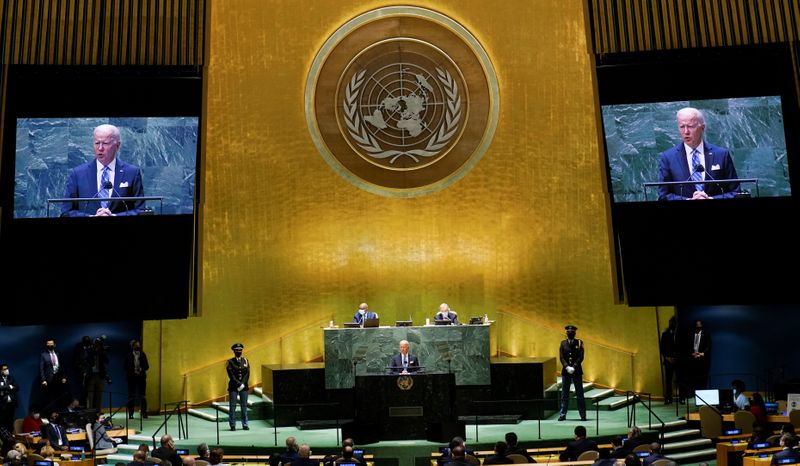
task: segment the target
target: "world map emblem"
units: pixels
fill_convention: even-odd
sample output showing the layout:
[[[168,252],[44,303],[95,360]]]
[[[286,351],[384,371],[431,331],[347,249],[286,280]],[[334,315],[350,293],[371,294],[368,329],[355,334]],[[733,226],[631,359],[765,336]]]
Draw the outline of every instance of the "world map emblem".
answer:
[[[436,12],[416,7],[388,7],[368,12],[350,21],[333,34],[319,52],[310,71],[306,87],[306,118],[314,143],[330,166],[344,178],[360,188],[381,195],[404,197],[418,196],[440,190],[461,179],[481,158],[491,142],[499,113],[499,100],[496,78],[487,56],[475,38],[455,21]]]

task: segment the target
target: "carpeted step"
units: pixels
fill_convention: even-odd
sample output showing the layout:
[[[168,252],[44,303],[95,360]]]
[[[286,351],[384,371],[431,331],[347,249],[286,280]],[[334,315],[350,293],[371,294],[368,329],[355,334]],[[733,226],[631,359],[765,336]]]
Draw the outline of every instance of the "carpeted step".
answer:
[[[716,458],[716,448],[705,448],[707,449],[693,450],[665,455],[667,456],[675,461],[679,464],[683,464]]]
[[[702,448],[713,444],[711,439],[703,438],[698,438],[694,439],[675,442],[667,442],[661,447],[664,452],[678,451],[686,449],[695,449],[699,447]]]
[[[664,438],[665,441],[669,440],[673,440],[677,438],[688,437],[692,436],[699,437],[700,435],[700,429],[680,429],[682,430],[677,430],[666,432],[665,431]]]

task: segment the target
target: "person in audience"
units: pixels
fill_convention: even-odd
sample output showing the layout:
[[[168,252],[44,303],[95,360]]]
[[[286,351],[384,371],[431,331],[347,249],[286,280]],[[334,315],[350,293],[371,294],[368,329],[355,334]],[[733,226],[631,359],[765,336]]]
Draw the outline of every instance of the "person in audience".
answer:
[[[525,448],[518,445],[518,435],[514,432],[509,432],[505,434],[505,441],[508,447],[505,455],[517,454],[521,455],[525,457],[527,463],[536,463],[536,461],[530,456]]]
[[[788,434],[782,434],[780,441],[780,446],[784,449],[772,456],[771,465],[783,464],[781,460],[788,462],[800,462],[800,453],[795,448],[798,444],[797,438],[795,436]]]
[[[207,443],[203,442],[197,446],[197,450],[198,456],[194,459],[210,462],[210,449]]]
[[[142,452],[141,450],[137,450],[133,455],[133,461],[129,463],[128,462],[128,466],[141,466],[145,464],[146,462],[146,457],[147,459],[146,453]]]
[[[636,455],[631,453],[626,456],[624,462],[625,466],[642,466],[642,463],[640,458]]]
[[[449,320],[451,325],[460,325],[456,312],[451,310],[447,303],[441,303],[439,307],[439,311],[434,315],[434,320]]]
[[[32,405],[29,413],[23,420],[22,432],[26,433],[35,432],[40,432],[41,430],[42,423],[39,406]]]
[[[363,465],[362,461],[355,457],[354,452],[354,448],[348,445],[343,447],[342,452],[342,456],[335,460],[335,464],[352,464]]]
[[[320,463],[319,460],[312,460],[310,457],[312,453],[310,447],[307,443],[302,443],[298,449],[298,458],[291,462],[291,466],[319,466]]]
[[[174,447],[174,441],[170,434],[164,434],[160,440],[160,447],[153,450],[152,457],[158,458],[162,460],[162,462],[166,460],[171,462],[174,466],[180,466],[182,463],[182,459],[178,454]]]
[[[494,454],[488,456],[484,459],[483,463],[484,465],[505,464],[514,464],[513,460],[506,457],[508,445],[505,441],[498,441],[495,445],[494,450]]]
[[[22,458],[20,453],[13,449],[8,451],[6,458],[6,462],[2,466],[24,466],[25,463]]]
[[[437,458],[437,462],[438,466],[443,466],[448,463],[453,461],[452,453],[455,448],[459,446],[463,447],[465,454],[474,455],[474,452],[466,448],[465,442],[463,438],[458,436],[452,438],[448,445],[446,452],[443,452],[441,456]]]
[[[39,452],[40,455],[46,459],[54,458],[55,454],[55,450],[50,443],[49,440],[45,440],[44,443]]]
[[[650,444],[650,455],[642,459],[643,466],[649,466],[655,461],[662,459],[669,459],[661,454],[661,446],[659,442],[654,442]]]
[[[406,340],[401,340],[399,344],[399,353],[394,355],[391,360],[390,369],[391,373],[396,374],[410,374],[418,371],[420,367],[419,361],[416,356],[409,352],[409,342]]]
[[[221,447],[217,447],[212,450],[210,454],[210,465],[224,465],[223,460],[224,455],[224,451]]]
[[[290,436],[285,439],[286,450],[280,455],[280,463],[285,464],[293,462],[298,456],[299,447],[298,446],[295,437]]]
[[[748,440],[748,449],[752,449],[754,444],[766,442],[771,435],[769,431],[765,427],[765,426],[756,421],[753,424],[753,430],[751,436]]]
[[[581,425],[575,427],[574,431],[575,439],[568,444],[560,456],[560,461],[576,461],[579,455],[586,451],[599,451],[597,443],[594,440],[587,438],[587,432],[585,427]]]
[[[42,419],[42,427],[40,431],[43,439],[47,439],[52,447],[53,448],[59,450],[67,450],[69,447],[69,442],[65,428],[59,424],[59,413],[55,411],[50,415],[49,419]]]
[[[746,410],[749,406],[749,401],[744,393],[745,391],[745,385],[742,380],[736,379],[731,382],[733,393],[735,410]]]
[[[627,435],[627,439],[624,443],[624,449],[629,453],[633,452],[634,449],[639,446],[647,443],[646,439],[642,435],[641,429],[637,426],[632,426],[629,430]]]
[[[363,326],[364,321],[367,319],[375,319],[379,318],[377,312],[369,311],[369,307],[367,303],[361,303],[355,313],[353,318],[353,322]]]
[[[450,454],[450,461],[444,464],[443,466],[474,466],[466,460],[466,451],[465,447],[462,443],[461,445],[457,445],[451,449]]]
[[[195,458],[191,456],[187,455],[187,456],[182,457],[182,465],[185,466],[195,466]]]
[[[593,466],[613,466],[617,460],[624,459],[627,455],[628,452],[623,448],[623,436],[613,436],[610,441],[612,448],[605,452],[601,452],[601,456],[595,462]]]
[[[766,407],[762,396],[759,392],[755,392],[750,403],[750,412],[755,416],[756,422],[763,426],[767,426],[767,416]]]
[[[92,427],[95,449],[97,450],[114,449],[118,443],[122,443],[122,440],[118,438],[113,438],[109,436],[106,430],[106,426],[107,424],[105,414],[100,411],[97,415],[96,420]]]

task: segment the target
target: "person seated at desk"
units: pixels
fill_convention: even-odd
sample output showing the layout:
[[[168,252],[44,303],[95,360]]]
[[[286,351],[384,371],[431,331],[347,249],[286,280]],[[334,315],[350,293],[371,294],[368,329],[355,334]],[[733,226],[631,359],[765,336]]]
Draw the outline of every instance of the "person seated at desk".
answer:
[[[654,462],[661,459],[669,459],[661,454],[661,445],[657,442],[653,442],[650,446],[650,455],[642,459],[643,466],[650,466]]]
[[[409,352],[409,343],[406,339],[399,342],[399,353],[394,355],[391,360],[390,369],[390,374],[409,374],[420,370],[418,358]]]
[[[286,450],[280,454],[280,463],[285,464],[293,462],[294,460],[298,458],[298,454],[299,448],[296,442],[295,437],[290,436],[285,439]]]
[[[483,464],[485,465],[508,464],[512,464],[515,462],[507,457],[507,451],[508,445],[503,441],[498,441],[495,445],[494,450],[494,454],[488,456],[484,459]]]
[[[180,466],[182,463],[182,459],[178,454],[174,447],[174,439],[168,434],[164,434],[160,440],[160,447],[153,450],[152,457],[161,459],[162,461],[170,461],[173,466]]]
[[[755,392],[752,397],[750,404],[750,412],[755,416],[756,422],[764,426],[768,425],[767,418],[767,413],[765,404],[761,393]]]
[[[576,461],[578,457],[581,454],[586,451],[599,451],[597,443],[593,440],[587,438],[587,432],[585,427],[579,424],[574,430],[575,440],[569,442],[565,449],[560,456],[560,461],[564,462],[569,461]]]
[[[142,450],[137,450],[133,455],[133,461],[128,463],[127,466],[144,466],[146,462],[147,454],[141,451]]]
[[[29,413],[23,420],[22,433],[38,432],[42,431],[41,430],[42,422],[40,414],[40,409],[36,406],[32,406]]]
[[[771,434],[765,427],[756,421],[753,424],[753,430],[751,436],[748,440],[747,445],[747,449],[753,449],[753,446],[758,443],[763,443],[767,441]]]
[[[464,445],[458,445],[451,449],[450,457],[450,461],[443,464],[443,466],[473,466],[473,464],[466,460],[466,450]]]
[[[457,447],[459,447],[463,449],[462,459],[465,459],[465,454],[474,455],[473,451],[466,448],[465,442],[463,438],[458,436],[452,438],[448,445],[445,452],[443,452],[439,458],[437,458],[437,466],[443,466],[450,463],[454,461],[454,452]]]
[[[56,450],[46,441],[44,446],[41,449],[39,453],[45,460],[52,461],[54,466],[58,466],[60,464],[54,460],[56,460]]]
[[[370,319],[378,319],[378,314],[374,312],[368,310],[368,303],[361,303],[358,309],[355,313],[353,318],[353,322],[363,326],[365,320]]]
[[[745,394],[745,385],[742,380],[736,379],[731,382],[733,393],[735,410],[746,410],[749,406],[749,401]]]
[[[312,452],[309,445],[304,443],[299,446],[298,452],[298,458],[291,462],[291,466],[319,466],[320,462],[319,460],[312,460],[310,457]]]
[[[449,320],[451,325],[460,325],[457,317],[457,313],[451,310],[447,303],[443,303],[439,305],[439,310],[436,314],[434,318],[435,321]]]
[[[624,450],[628,452],[628,453],[632,453],[635,448],[641,445],[649,443],[642,435],[641,429],[637,426],[632,426],[629,430],[627,437],[624,443]]]
[[[624,460],[628,453],[623,447],[623,436],[613,436],[610,441],[613,449],[603,452],[602,450],[600,456],[592,466],[614,466],[617,460]]]
[[[69,447],[69,442],[65,428],[59,424],[59,412],[53,412],[49,419],[42,419],[41,438],[48,440],[52,448],[56,450],[67,450]]]
[[[800,462],[800,453],[795,448],[798,444],[797,438],[789,434],[782,434],[780,441],[780,445],[784,449],[772,456],[771,465],[775,465],[789,463],[795,463]]]
[[[3,464],[3,466],[23,466],[27,463],[22,457],[18,450],[10,449],[6,455],[6,460]]]
[[[343,447],[342,452],[342,456],[336,459],[334,463],[335,465],[346,464],[352,464],[361,465],[365,464],[354,455],[354,450],[353,446],[348,445]],[[292,466],[296,466],[293,461]]]
[[[537,463],[527,452],[526,448],[519,446],[518,441],[518,435],[514,432],[509,432],[505,434],[505,441],[507,445],[506,455],[517,454],[521,455],[525,457],[528,463]]]
[[[94,440],[94,445],[96,450],[115,449],[117,444],[121,443],[123,439],[117,438],[113,438],[109,436],[106,430],[106,426],[110,426],[106,421],[106,417],[104,413],[101,412],[97,414],[96,421],[92,427],[92,433]],[[86,434],[91,435],[88,431]]]

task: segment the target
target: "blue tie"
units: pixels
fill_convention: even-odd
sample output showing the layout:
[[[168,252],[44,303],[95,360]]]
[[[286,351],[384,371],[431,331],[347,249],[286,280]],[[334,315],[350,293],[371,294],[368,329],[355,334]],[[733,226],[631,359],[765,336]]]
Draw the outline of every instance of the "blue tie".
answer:
[[[700,163],[699,156],[699,152],[695,149],[693,149],[692,154],[692,173],[691,177],[693,181],[702,181],[703,179],[702,174],[696,170]],[[696,191],[704,191],[704,184],[695,184]]]
[[[109,180],[109,173],[110,169],[106,165],[102,172],[100,184],[100,188],[98,196],[101,198],[109,198],[109,191],[105,187]],[[107,201],[101,201],[101,208],[108,208],[109,202]]]

